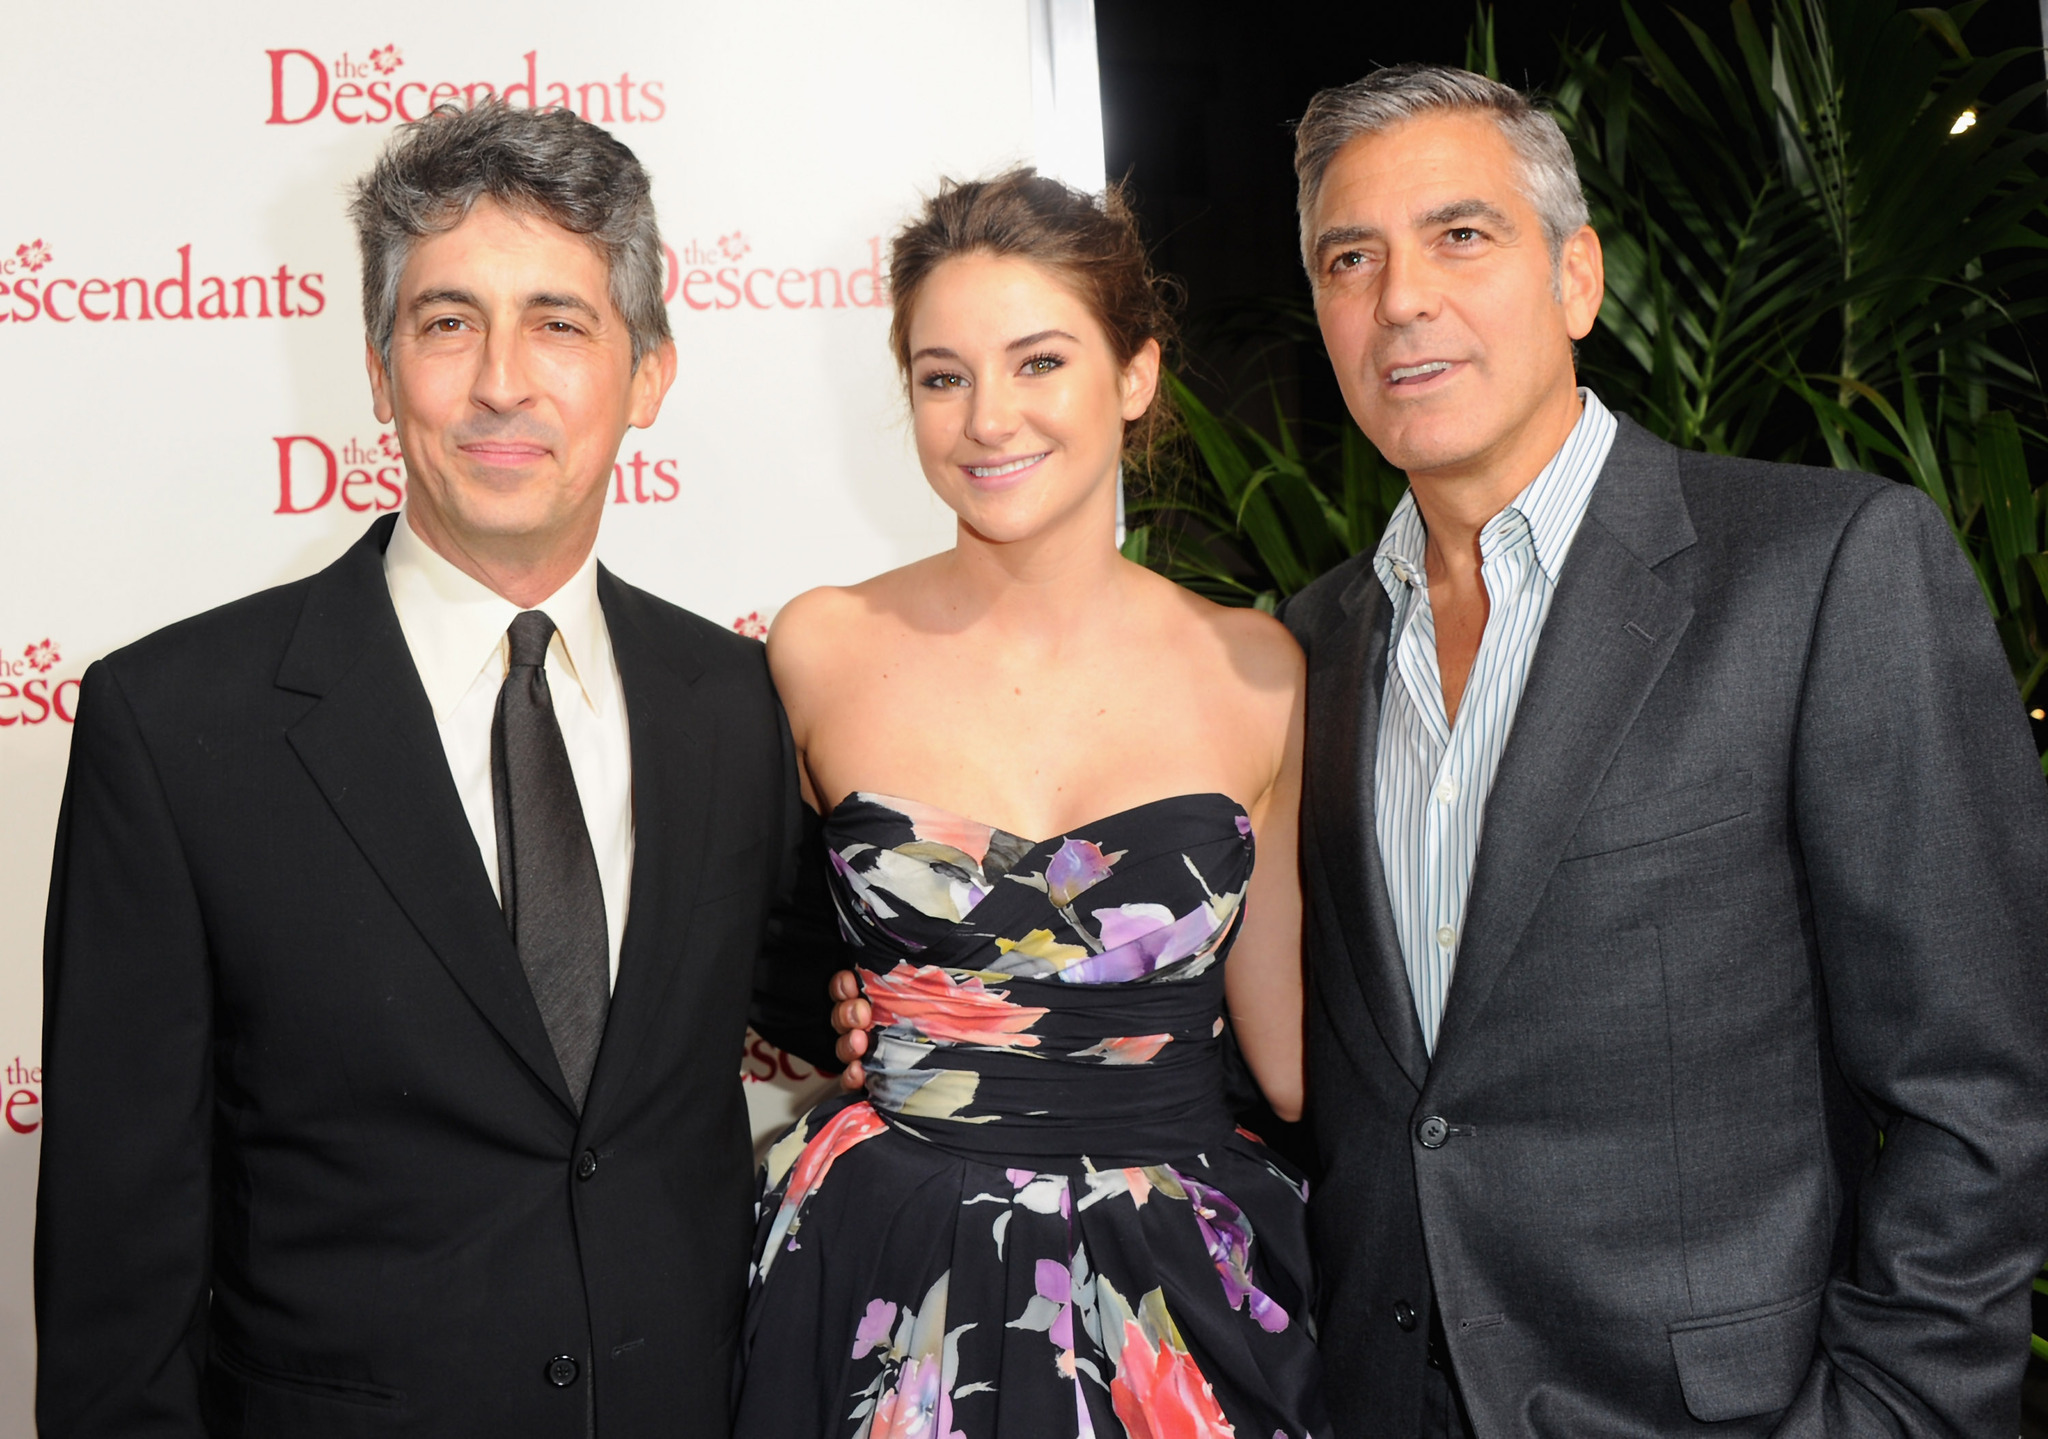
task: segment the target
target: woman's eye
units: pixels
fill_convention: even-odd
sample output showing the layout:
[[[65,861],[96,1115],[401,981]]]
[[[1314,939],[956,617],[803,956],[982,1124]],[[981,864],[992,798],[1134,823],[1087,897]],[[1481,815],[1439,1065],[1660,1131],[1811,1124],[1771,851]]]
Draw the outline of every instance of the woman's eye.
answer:
[[[1064,363],[1063,357],[1047,354],[1034,356],[1028,359],[1023,366],[1024,372],[1031,375],[1041,375],[1048,374],[1061,367]]]
[[[963,376],[950,372],[935,372],[924,377],[919,383],[925,388],[939,390],[958,388],[964,386],[966,382]]]

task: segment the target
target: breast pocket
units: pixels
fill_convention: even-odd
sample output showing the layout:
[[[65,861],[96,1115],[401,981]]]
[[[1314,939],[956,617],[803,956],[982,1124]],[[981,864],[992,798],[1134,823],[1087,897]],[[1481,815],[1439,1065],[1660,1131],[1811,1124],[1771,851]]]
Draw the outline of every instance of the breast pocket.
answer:
[[[1677,787],[1590,810],[1584,815],[1563,858],[1570,860],[1611,853],[1685,836],[1748,815],[1753,805],[1753,779],[1748,771],[1731,771]]]

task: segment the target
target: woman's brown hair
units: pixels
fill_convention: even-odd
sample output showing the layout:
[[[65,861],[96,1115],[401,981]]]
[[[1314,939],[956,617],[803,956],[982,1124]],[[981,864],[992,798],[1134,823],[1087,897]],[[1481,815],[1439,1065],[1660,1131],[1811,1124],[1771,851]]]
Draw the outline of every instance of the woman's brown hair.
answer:
[[[1025,166],[986,179],[969,181],[944,180],[917,218],[898,231],[891,243],[889,276],[893,308],[890,336],[893,351],[907,382],[910,366],[909,329],[918,294],[931,273],[945,260],[973,253],[1029,260],[1051,272],[1086,304],[1106,335],[1119,366],[1127,365],[1148,340],[1158,341],[1163,352],[1173,339],[1172,284],[1154,273],[1134,216],[1119,186],[1111,185],[1100,200]],[[1146,413],[1125,427],[1125,453],[1129,457],[1147,456],[1170,425],[1171,405],[1163,382]]]

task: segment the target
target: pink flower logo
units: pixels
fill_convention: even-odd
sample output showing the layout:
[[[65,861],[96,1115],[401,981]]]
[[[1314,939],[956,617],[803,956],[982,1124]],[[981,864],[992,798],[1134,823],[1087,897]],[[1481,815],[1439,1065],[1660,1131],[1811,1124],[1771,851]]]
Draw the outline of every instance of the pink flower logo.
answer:
[[[394,432],[384,432],[379,435],[377,442],[379,450],[388,458],[395,460],[402,459],[401,449]]]
[[[757,610],[733,620],[731,628],[737,633],[746,637],[765,641],[768,634],[768,625],[761,618]]]
[[[717,241],[718,250],[729,260],[737,261],[750,252],[751,246],[741,231],[736,230],[730,234],[720,236]]]
[[[49,248],[43,240],[39,238],[16,247],[16,257],[29,272],[37,272],[49,263],[53,257]]]
[[[388,44],[383,47],[370,51],[368,59],[380,74],[389,75],[405,63],[395,44]]]
[[[24,658],[28,665],[41,673],[47,674],[61,659],[61,655],[50,639],[46,638],[38,643],[27,646],[24,652]]]

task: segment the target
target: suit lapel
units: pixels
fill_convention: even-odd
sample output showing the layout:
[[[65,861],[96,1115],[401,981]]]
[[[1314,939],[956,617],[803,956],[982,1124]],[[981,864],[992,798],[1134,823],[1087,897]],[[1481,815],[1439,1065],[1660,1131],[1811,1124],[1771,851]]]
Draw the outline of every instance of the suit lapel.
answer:
[[[585,1111],[586,1128],[617,1100],[643,1042],[664,1012],[663,1000],[685,962],[688,924],[700,883],[712,816],[716,757],[712,728],[692,687],[697,674],[678,636],[655,635],[642,598],[600,567],[599,594],[618,667],[628,715],[634,816],[634,856],[629,910],[615,989]]]
[[[1453,1059],[1515,949],[1598,784],[1689,625],[1693,607],[1655,575],[1653,567],[1694,542],[1675,471],[1678,452],[1624,419],[1563,569],[1487,807],[1466,913],[1465,931],[1437,1044],[1436,1068]]]
[[[573,1115],[572,1102],[455,788],[430,708],[392,605],[381,562],[395,517],[380,521],[342,559],[315,578],[276,683],[320,700],[287,734],[287,739],[372,868],[466,995],[536,1078]]]
[[[1428,1063],[1392,915],[1376,833],[1376,752],[1392,608],[1368,563],[1339,600],[1345,618],[1338,631],[1316,644],[1318,662],[1311,670],[1308,795],[1311,832],[1304,852],[1316,856],[1318,887],[1334,907],[1355,978],[1386,1047],[1419,1091],[1426,1077]]]

